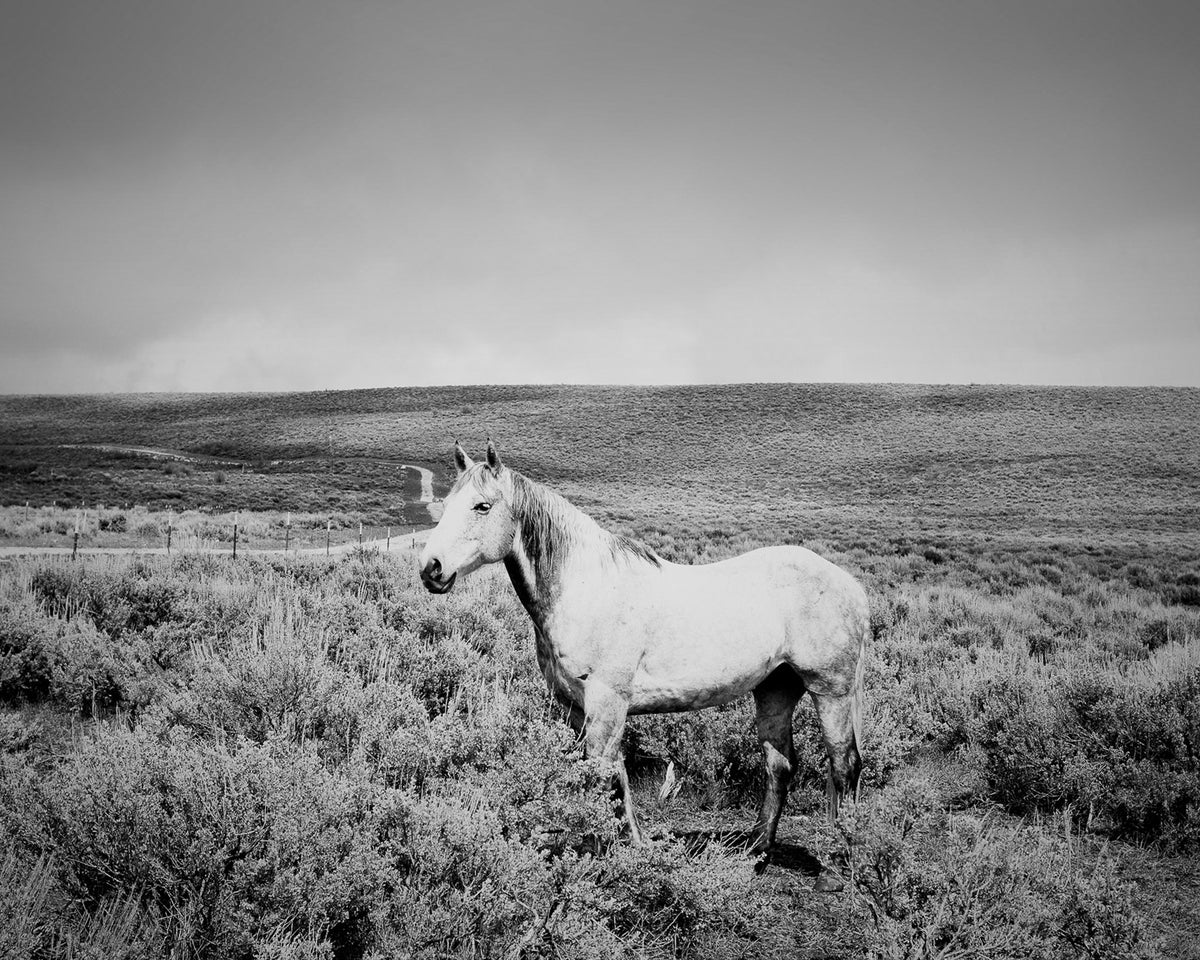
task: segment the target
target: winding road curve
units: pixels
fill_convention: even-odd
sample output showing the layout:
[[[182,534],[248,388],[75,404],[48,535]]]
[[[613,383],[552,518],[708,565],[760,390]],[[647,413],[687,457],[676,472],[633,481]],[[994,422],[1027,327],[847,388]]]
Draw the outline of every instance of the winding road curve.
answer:
[[[210,456],[169,449],[118,444],[61,444],[63,449],[86,449],[139,455],[182,462],[230,465],[239,465],[244,461],[229,459],[223,459]],[[433,475],[430,469],[412,464],[399,464],[400,468],[418,472],[421,478],[421,490],[418,502],[429,504],[434,502],[433,487]],[[285,461],[271,461],[277,465]]]
[[[406,464],[401,464],[403,468],[417,471],[421,477],[421,490],[419,501],[428,504],[434,501],[432,484],[433,480],[433,475],[430,469],[418,466]]]

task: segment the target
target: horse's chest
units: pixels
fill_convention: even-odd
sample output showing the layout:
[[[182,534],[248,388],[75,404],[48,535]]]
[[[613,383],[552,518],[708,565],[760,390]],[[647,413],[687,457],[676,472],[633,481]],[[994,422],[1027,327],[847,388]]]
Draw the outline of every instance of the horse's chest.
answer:
[[[618,689],[628,684],[636,667],[637,657],[635,652],[626,650],[627,644],[619,637],[614,638],[591,630],[561,630],[554,632],[538,629],[537,634],[537,657],[539,666],[550,689],[559,696],[572,701],[582,703],[584,682],[595,673]]]
[[[568,655],[551,640],[550,636],[541,629],[536,629],[537,662],[550,690],[560,698],[572,702],[582,703],[584,681],[591,672],[589,665]]]

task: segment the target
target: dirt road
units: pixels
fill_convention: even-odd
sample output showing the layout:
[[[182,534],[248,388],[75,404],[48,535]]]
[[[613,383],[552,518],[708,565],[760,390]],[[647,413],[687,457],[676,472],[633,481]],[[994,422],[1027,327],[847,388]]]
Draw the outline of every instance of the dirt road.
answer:
[[[87,449],[132,454],[153,458],[192,463],[203,463],[225,465],[240,465],[242,461],[221,458],[171,449],[119,444],[61,444],[63,449]],[[407,464],[399,464],[400,468],[418,472],[421,479],[421,489],[418,502],[429,504],[434,503],[433,486],[433,475],[431,470],[422,466]],[[274,465],[285,461],[272,461]]]

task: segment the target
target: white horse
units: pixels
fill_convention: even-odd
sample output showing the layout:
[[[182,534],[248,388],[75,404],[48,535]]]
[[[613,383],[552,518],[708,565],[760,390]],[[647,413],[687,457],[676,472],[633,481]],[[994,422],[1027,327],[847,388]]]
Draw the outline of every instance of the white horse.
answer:
[[[641,840],[620,743],[628,714],[694,710],[726,703],[753,691],[757,710],[757,730],[765,757],[767,785],[751,849],[769,852],[796,762],[792,731],[793,711],[806,690],[816,706],[829,759],[829,815],[836,816],[840,799],[856,792],[860,768],[862,669],[869,620],[865,591],[849,573],[798,545],[768,547],[713,564],[691,566],[669,563],[635,540],[607,532],[559,495],[503,465],[490,439],[485,463],[475,464],[456,442],[454,453],[459,478],[444,502],[444,514],[420,555],[420,576],[429,592],[447,593],[459,577],[485,564],[503,562],[535,629],[538,662],[550,688],[567,709],[571,724],[584,735],[587,752],[614,760],[628,828],[635,843]]]

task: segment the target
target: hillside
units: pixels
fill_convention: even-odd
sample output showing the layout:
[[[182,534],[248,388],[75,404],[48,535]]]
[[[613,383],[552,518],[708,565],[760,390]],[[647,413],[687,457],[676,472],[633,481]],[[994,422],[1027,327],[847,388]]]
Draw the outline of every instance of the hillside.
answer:
[[[827,542],[846,549],[858,542],[873,552],[931,544],[943,549],[1053,545],[1075,552],[1190,556],[1200,512],[1200,390],[871,385],[735,385],[655,388],[554,386],[393,389],[293,394],[0,397],[0,502],[140,502],[151,506],[358,511],[369,522],[401,521],[398,462],[432,466],[439,495],[450,481],[449,446],[456,437],[477,451],[490,434],[512,466],[556,486],[610,523],[684,552],[716,537]],[[239,463],[166,464],[131,454],[61,447],[92,443],[161,446]]]

